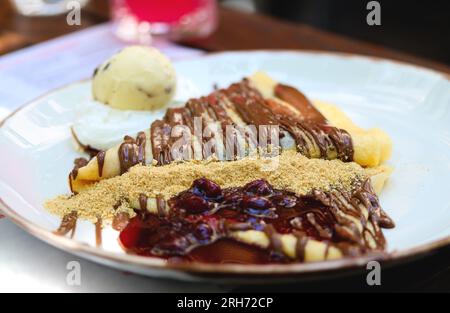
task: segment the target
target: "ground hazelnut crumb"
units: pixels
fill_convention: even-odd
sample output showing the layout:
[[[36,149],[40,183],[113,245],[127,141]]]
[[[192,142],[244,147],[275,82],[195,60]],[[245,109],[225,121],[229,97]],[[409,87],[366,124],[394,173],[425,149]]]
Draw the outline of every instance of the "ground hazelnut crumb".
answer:
[[[223,162],[215,161],[196,161],[170,164],[165,166],[135,166],[127,173],[120,176],[98,182],[90,188],[74,196],[60,196],[45,203],[45,207],[52,213],[61,216],[76,210],[81,218],[96,221],[99,217],[105,220],[111,219],[119,212],[127,212],[133,215],[133,211],[127,203],[132,199],[137,199],[141,193],[153,198],[159,195],[169,198],[190,187],[193,181],[198,178],[205,177],[217,183],[223,188],[242,186],[249,182],[257,179],[264,178],[276,188],[289,190],[300,195],[308,194],[313,188],[327,191],[333,188],[351,190],[355,184],[367,178],[365,170],[356,163],[345,163],[339,160],[309,159],[294,151],[285,151],[280,156],[272,159],[248,158],[236,161]]]

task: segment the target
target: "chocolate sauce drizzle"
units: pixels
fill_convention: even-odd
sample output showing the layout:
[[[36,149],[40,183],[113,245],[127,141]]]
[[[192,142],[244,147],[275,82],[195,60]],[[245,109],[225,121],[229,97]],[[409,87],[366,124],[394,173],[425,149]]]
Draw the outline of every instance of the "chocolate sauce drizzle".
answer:
[[[98,172],[99,177],[102,177],[103,175],[103,170],[105,161],[106,153],[105,151],[101,151],[97,154]]]
[[[139,132],[136,139],[129,136],[126,136],[123,143],[120,146],[118,151],[119,157],[121,174],[125,173],[132,167],[138,164],[145,165],[145,152],[146,136],[144,132]]]
[[[281,84],[277,84],[275,87],[274,92],[275,95],[282,100],[292,105],[299,113],[301,121],[306,121],[317,124],[326,124],[327,122],[326,118],[319,112],[305,95],[295,88],[290,86]]]
[[[204,132],[207,123],[218,122],[225,133],[227,125],[236,126],[228,112],[232,111],[247,125],[254,125],[255,129],[252,138],[258,138],[258,128],[262,125],[279,125],[282,131],[280,137],[284,136],[283,131],[288,132],[294,138],[298,151],[309,158],[339,159],[347,162],[353,160],[353,145],[350,135],[344,130],[329,126],[323,116],[302,93],[292,87],[284,85],[276,85],[275,94],[291,105],[291,109],[282,108],[272,100],[267,100],[263,98],[259,91],[252,87],[246,78],[239,83],[236,83],[225,89],[218,89],[208,96],[189,100],[183,108],[169,109],[163,119],[155,121],[151,127],[151,138],[153,155],[158,165],[170,164],[174,159],[171,152],[174,144],[179,138],[171,136],[173,129],[178,125],[187,127],[191,134],[196,135],[193,123],[194,116],[201,118],[203,127],[200,131]],[[192,141],[186,141],[183,145],[192,157]],[[206,158],[211,155],[203,146],[202,157]],[[203,144],[212,139],[203,136]],[[225,142],[225,146],[233,143]],[[292,114],[293,109],[297,114]]]
[[[70,238],[74,238],[76,230],[78,218],[78,213],[74,211],[65,215],[62,219],[60,225],[57,230],[53,232],[56,235],[61,236],[65,236],[70,233]],[[95,242],[97,247],[100,247],[102,244],[102,219],[99,217],[94,225],[95,227]]]
[[[372,251],[383,251],[387,244],[380,228],[391,228],[395,226],[393,222],[381,208],[369,180],[357,184],[352,192],[334,190],[327,192],[315,190],[308,195],[300,196],[285,190],[275,189],[264,180],[256,180],[243,187],[223,189],[212,181],[203,178],[195,181],[191,188],[166,201],[159,198],[156,203],[165,203],[165,214],[152,214],[147,209],[147,197],[140,196],[140,208],[120,234],[120,242],[126,251],[140,255],[167,258],[177,257],[185,261],[218,262],[223,263],[283,263],[304,261],[307,244],[312,239],[326,243],[325,260],[331,247],[340,250],[344,256],[356,256]],[[234,231],[254,230],[264,232],[270,240],[270,246],[265,249],[243,243],[237,243],[233,236]],[[297,238],[295,259],[289,258],[284,253],[281,238],[282,234],[292,234]],[[244,262],[240,257],[244,245],[247,250]]]
[[[63,217],[60,225],[56,231],[53,233],[60,236],[64,236],[70,233],[70,238],[73,238],[75,234],[78,216],[77,212],[73,211]]]
[[[156,197],[156,201],[158,216],[160,217],[164,217],[166,214],[166,203],[163,197],[159,195]]]
[[[96,223],[95,224],[95,231],[96,245],[97,247],[101,247],[102,245],[102,219],[100,218],[98,218]]]
[[[225,138],[224,149],[227,153],[232,152],[232,156],[226,155],[227,159],[235,159],[238,154],[235,150],[235,139],[239,131],[232,127],[232,138],[225,136],[229,126],[237,127],[236,122],[230,114],[234,114],[247,125],[256,126],[249,129],[250,134],[245,134],[247,140],[256,140],[251,143],[257,145],[259,126],[264,125],[278,125],[281,130],[279,135],[280,139],[288,132],[295,141],[298,152],[310,158],[337,159],[348,162],[353,160],[353,146],[351,136],[344,130],[329,126],[325,118],[300,91],[290,86],[278,84],[273,92],[281,99],[290,104],[290,108],[286,108],[272,100],[263,98],[259,91],[252,87],[248,79],[244,79],[240,82],[233,84],[225,89],[219,89],[207,96],[189,100],[184,107],[168,109],[163,119],[154,121],[150,128],[150,138],[153,157],[157,165],[165,165],[177,160],[197,158],[196,149],[200,144],[200,157],[205,159],[215,154],[222,160],[219,151],[215,151],[217,137],[212,133],[209,137],[204,135],[207,126],[217,122]],[[146,133],[140,132],[136,139],[126,136],[118,151],[119,157],[121,174],[126,173],[133,165],[146,163],[145,147],[146,141]],[[102,151],[87,151],[97,154],[99,177],[102,177],[106,153]],[[202,128],[197,130],[194,124],[194,118],[199,118],[202,122]],[[76,179],[79,167],[76,167],[71,174],[73,179]],[[182,134],[183,126],[190,135],[186,137]],[[203,134],[202,141],[198,143],[199,131]],[[174,145],[180,143],[181,138],[181,144],[178,148]],[[86,149],[91,148],[83,146],[79,144]]]
[[[84,158],[78,158],[74,160],[74,167],[71,173],[71,177],[72,175],[73,179],[75,179],[77,178],[79,169],[87,165],[88,164],[88,160]]]

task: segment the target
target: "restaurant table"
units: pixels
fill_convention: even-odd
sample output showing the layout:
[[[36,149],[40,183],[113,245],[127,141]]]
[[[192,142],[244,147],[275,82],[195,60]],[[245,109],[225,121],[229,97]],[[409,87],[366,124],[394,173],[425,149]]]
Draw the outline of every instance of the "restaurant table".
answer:
[[[324,280],[279,285],[237,286],[222,286],[200,283],[195,284],[149,278],[123,272],[98,265],[53,248],[28,234],[0,215],[0,291],[55,291],[90,292],[94,291],[133,292],[191,292],[264,291],[268,292],[281,291],[291,292],[304,291],[428,291],[446,292],[450,290],[450,248],[442,248],[418,259],[398,266],[382,266],[382,286],[368,286],[366,282],[366,272],[362,270],[349,276]],[[177,44],[210,52],[233,50],[276,49],[312,50],[362,54],[368,56],[385,58],[419,65],[450,74],[449,66],[384,47],[356,40],[320,30],[307,25],[289,23],[257,14],[245,13],[222,7],[219,10],[219,25],[217,31],[208,38],[181,42]],[[8,1],[0,0],[0,55],[5,54],[46,41],[53,38],[84,29],[93,29],[92,26],[107,22],[109,18],[108,2],[104,0],[91,1],[82,13],[82,22],[80,26],[68,26],[65,22],[65,17],[25,17],[15,14]],[[82,269],[82,286],[68,286],[66,282],[67,263],[74,260],[80,262]],[[195,50],[185,50],[195,54]]]

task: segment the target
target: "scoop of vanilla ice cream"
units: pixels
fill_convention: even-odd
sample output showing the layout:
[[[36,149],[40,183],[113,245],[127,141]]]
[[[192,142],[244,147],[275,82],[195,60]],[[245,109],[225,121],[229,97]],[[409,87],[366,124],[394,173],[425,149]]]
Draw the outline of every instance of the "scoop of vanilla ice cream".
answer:
[[[161,108],[168,104],[175,92],[176,86],[176,73],[169,59],[159,51],[151,47],[135,46],[131,46],[124,49],[112,57],[96,69],[94,73],[92,90],[94,99],[118,109],[127,110],[156,110]]]
[[[123,142],[124,136],[127,135],[135,137],[138,132],[149,129],[152,120],[161,119],[167,110],[163,109],[152,111],[122,110],[109,107],[94,101],[80,102],[75,109],[75,120],[72,127],[77,142],[95,149],[105,151]]]

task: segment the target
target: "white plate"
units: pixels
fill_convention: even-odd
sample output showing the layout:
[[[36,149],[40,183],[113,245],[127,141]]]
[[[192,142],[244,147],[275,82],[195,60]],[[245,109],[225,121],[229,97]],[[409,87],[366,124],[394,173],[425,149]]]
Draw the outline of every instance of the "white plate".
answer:
[[[280,81],[298,87],[310,97],[335,103],[348,113],[355,122],[364,127],[381,127],[393,137],[394,153],[390,163],[395,167],[395,171],[381,197],[382,206],[397,224],[396,229],[384,231],[388,242],[388,253],[384,260],[403,260],[425,253],[450,242],[450,200],[447,196],[450,177],[450,82],[443,74],[412,66],[383,60],[336,54],[259,51],[216,54],[175,64],[179,76],[195,85],[200,93],[208,94],[216,83],[220,86],[225,86],[259,70],[265,71]],[[7,216],[34,235],[57,247],[104,264],[147,275],[192,280],[234,281],[263,280],[268,282],[286,278],[299,279],[322,274],[326,271],[342,271],[364,265],[369,258],[361,258],[306,264],[249,266],[241,265],[168,265],[158,259],[126,255],[117,244],[117,232],[109,229],[103,231],[104,248],[95,247],[94,226],[87,222],[80,222],[74,240],[56,236],[50,233],[58,227],[60,219],[47,213],[41,204],[47,199],[68,191],[67,178],[74,158],[78,156],[72,144],[69,128],[74,118],[76,104],[90,98],[90,81],[73,84],[55,91],[25,106],[9,118],[0,129],[0,206]]]

